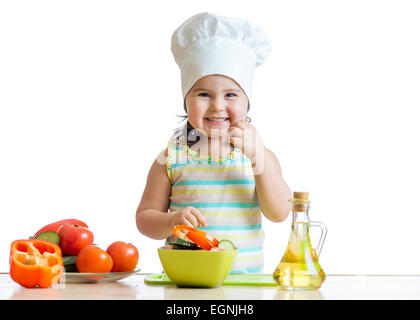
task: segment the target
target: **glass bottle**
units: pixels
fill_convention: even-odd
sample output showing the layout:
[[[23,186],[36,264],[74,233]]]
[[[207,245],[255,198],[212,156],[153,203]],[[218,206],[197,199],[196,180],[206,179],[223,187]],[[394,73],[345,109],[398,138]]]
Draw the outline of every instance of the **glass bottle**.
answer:
[[[280,262],[274,272],[273,277],[280,289],[291,290],[311,290],[318,289],[325,280],[326,276],[319,263],[319,257],[327,232],[327,228],[322,222],[309,220],[308,213],[310,206],[310,201],[308,200],[309,192],[294,192],[294,198],[290,200],[292,207],[293,218],[291,232],[287,248]],[[309,232],[310,227],[319,227],[322,231],[316,251],[312,246],[310,241]]]

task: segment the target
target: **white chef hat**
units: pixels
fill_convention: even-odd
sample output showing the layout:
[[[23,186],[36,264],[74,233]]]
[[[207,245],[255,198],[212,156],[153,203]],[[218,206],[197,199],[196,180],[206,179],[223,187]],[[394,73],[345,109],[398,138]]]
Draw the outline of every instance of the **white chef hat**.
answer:
[[[252,85],[255,68],[262,64],[271,52],[271,44],[266,34],[262,28],[245,19],[233,18],[219,16],[209,13],[200,13],[189,18],[176,29],[172,36],[171,51],[181,71],[182,92],[184,98],[197,80],[205,76],[213,74],[220,74],[230,77],[238,83],[250,100]]]

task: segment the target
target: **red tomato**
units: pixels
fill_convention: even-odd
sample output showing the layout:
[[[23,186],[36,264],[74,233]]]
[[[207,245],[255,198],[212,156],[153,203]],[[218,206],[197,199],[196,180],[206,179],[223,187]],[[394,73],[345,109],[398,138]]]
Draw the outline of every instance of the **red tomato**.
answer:
[[[81,250],[77,256],[76,263],[76,267],[79,272],[90,273],[107,273],[111,271],[113,266],[113,261],[110,255],[103,250],[98,247],[94,245],[89,245]]]
[[[80,220],[76,219],[66,219],[58,221],[51,223],[43,227],[34,234],[33,238],[37,235],[42,232],[49,231],[57,232],[58,228],[64,224],[72,224],[85,227],[88,228],[88,225],[84,222]]]
[[[57,231],[60,241],[59,245],[62,250],[62,254],[65,255],[77,256],[82,249],[89,245],[93,243],[94,237],[93,233],[87,228],[78,226],[71,224],[63,224]]]
[[[139,257],[138,251],[136,247],[130,243],[126,243],[122,241],[116,241],[109,246],[106,251],[112,258],[114,264],[111,272],[120,272],[133,271],[137,265]]]

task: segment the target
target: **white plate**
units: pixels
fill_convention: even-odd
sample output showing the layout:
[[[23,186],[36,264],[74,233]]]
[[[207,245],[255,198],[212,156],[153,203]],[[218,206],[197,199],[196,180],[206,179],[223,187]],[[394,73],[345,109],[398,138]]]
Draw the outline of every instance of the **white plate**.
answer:
[[[140,269],[135,269],[134,271],[126,272],[121,272],[99,273],[90,273],[68,272],[64,272],[62,277],[61,282],[68,283],[86,283],[107,282],[111,282],[120,280],[128,277],[140,271]]]

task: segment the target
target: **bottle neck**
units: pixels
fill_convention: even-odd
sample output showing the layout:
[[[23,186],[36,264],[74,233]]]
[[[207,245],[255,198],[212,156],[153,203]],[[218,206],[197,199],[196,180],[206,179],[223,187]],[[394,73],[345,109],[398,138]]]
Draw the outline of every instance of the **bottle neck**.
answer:
[[[304,222],[308,223],[309,221],[308,213],[310,208],[310,204],[309,201],[295,201],[297,202],[293,202],[292,210],[293,216],[293,222]]]
[[[307,223],[309,222],[308,211],[303,212],[301,211],[294,211],[292,212],[293,216],[293,222],[298,222]]]

